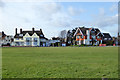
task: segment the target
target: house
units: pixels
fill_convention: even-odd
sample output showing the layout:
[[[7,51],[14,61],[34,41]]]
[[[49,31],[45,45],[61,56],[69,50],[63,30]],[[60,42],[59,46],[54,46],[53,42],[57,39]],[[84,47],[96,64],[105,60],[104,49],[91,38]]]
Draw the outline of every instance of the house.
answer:
[[[116,37],[112,37],[113,41],[114,46],[115,45],[118,45],[118,38]]]
[[[12,46],[13,44],[13,36],[9,35],[6,35],[3,31],[1,32],[0,33],[0,46]]]
[[[108,40],[112,40],[112,38],[109,33],[101,33],[101,31],[97,28],[88,28],[82,27],[78,27],[76,30],[75,34],[74,32],[73,38],[75,38],[76,44],[79,45],[98,45],[103,43],[103,40],[104,42]]]
[[[42,29],[38,30],[35,30],[33,27],[31,31],[24,31],[21,29],[20,28],[20,33],[17,33],[17,28],[15,29],[15,33],[14,40],[15,46],[44,46],[42,47],[46,46],[46,43],[48,39],[45,37],[42,31]]]
[[[109,33],[103,33],[103,41],[113,40],[112,39],[112,38]]]
[[[51,46],[54,46],[52,47],[56,46],[58,46],[56,47],[60,46],[60,42],[61,42],[59,37],[52,37],[51,41],[50,39]]]
[[[74,35],[74,36],[76,40],[76,44],[79,45],[97,45],[101,43],[102,43],[102,37],[103,35],[98,28],[90,28],[81,27],[77,28],[77,29]]]
[[[103,42],[101,43],[109,45],[113,45],[113,40],[109,33],[103,33]]]

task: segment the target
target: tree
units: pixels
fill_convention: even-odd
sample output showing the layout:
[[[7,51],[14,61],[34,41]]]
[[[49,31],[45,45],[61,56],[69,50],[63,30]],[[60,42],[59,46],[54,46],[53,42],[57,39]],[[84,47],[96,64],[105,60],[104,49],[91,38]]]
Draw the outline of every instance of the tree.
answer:
[[[67,31],[66,30],[62,30],[60,33],[59,37],[62,38],[66,38],[67,34]]]

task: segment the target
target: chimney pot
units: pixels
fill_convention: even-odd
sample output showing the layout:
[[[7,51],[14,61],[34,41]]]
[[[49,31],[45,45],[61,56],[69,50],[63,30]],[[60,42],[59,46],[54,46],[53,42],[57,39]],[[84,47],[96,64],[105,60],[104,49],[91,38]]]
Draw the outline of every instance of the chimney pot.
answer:
[[[15,30],[15,34],[17,34],[17,27]]]
[[[32,30],[33,34],[35,30],[33,27]]]
[[[20,30],[20,35],[22,32],[22,27]]]

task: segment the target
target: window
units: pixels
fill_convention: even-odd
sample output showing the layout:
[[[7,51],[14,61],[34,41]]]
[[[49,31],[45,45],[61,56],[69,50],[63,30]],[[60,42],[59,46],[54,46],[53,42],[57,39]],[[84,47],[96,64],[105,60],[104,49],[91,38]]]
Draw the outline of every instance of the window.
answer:
[[[108,39],[111,40],[111,38]]]
[[[95,34],[95,31],[91,31],[91,34]]]
[[[77,36],[77,39],[79,39],[79,36]]]
[[[26,38],[26,41],[29,42],[31,41],[31,38]]]
[[[26,38],[26,45],[29,46],[31,45],[31,38]]]
[[[16,42],[16,45],[19,46],[20,46],[20,42]]]
[[[95,37],[96,36],[92,35],[92,38],[95,39]]]
[[[40,37],[43,37],[43,35],[40,35]]]
[[[28,46],[31,45],[30,42],[26,42],[27,47]]]
[[[37,46],[38,38],[34,38],[34,45]]]
[[[34,38],[34,42],[37,42],[38,39],[36,38]]]
[[[83,38],[83,36],[80,37]]]
[[[104,38],[104,40],[107,40],[107,38]]]
[[[97,36],[98,39],[101,37]]]
[[[19,34],[19,36],[23,36],[23,34]]]
[[[16,38],[16,40],[19,40],[19,38]]]

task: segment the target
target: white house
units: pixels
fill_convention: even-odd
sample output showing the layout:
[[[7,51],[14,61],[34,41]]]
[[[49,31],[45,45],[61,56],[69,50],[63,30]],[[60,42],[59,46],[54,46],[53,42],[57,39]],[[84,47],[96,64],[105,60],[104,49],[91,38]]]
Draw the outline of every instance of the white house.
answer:
[[[15,46],[43,46],[43,47],[48,45],[46,43],[48,39],[44,37],[44,35],[42,31],[42,29],[38,30],[36,30],[33,28],[32,27],[32,31],[22,31],[22,29],[20,29],[20,33],[17,33],[17,28],[15,29],[15,33],[14,40]]]

